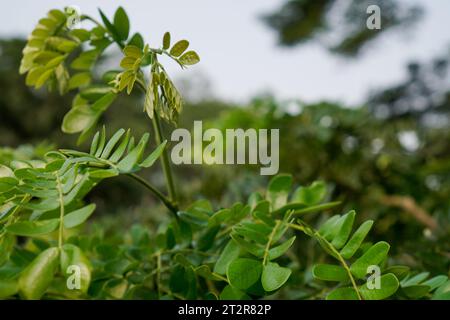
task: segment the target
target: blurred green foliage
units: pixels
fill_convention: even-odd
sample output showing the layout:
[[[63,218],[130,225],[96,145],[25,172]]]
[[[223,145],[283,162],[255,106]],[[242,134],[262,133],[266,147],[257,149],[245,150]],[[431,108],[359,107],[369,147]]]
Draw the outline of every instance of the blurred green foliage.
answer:
[[[417,22],[421,16],[423,10],[418,4],[410,4],[395,0],[353,0],[349,1],[329,0],[289,0],[284,3],[280,9],[263,17],[263,21],[277,33],[279,45],[292,46],[303,44],[309,41],[321,39],[319,43],[323,44],[332,52],[347,56],[355,56],[381,35],[389,32],[399,27],[405,28]],[[380,30],[370,30],[366,28],[367,8],[371,5],[376,5],[380,7],[382,19],[382,26]],[[335,39],[333,43],[329,41]]]

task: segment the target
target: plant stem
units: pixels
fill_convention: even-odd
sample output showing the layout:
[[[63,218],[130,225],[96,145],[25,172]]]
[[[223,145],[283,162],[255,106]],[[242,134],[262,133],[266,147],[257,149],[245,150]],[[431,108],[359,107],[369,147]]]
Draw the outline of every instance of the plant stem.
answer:
[[[161,162],[167,185],[169,196],[172,202],[177,203],[177,197],[171,169],[168,155],[166,149],[162,153],[161,158]],[[156,143],[159,145],[162,143],[163,139],[161,127],[159,119],[159,116],[155,113],[152,120],[153,122],[153,126],[155,134]]]
[[[63,194],[61,186],[61,182],[59,176],[60,175],[56,175],[57,183],[57,187],[59,196],[60,208],[60,215],[59,220],[60,218],[59,225],[58,242],[58,246],[60,249],[62,248],[63,240],[64,224],[63,226],[65,212],[64,211],[64,201]]]
[[[127,174],[127,175],[143,185],[150,191],[159,199],[160,199],[169,210],[176,215],[178,208],[176,204],[175,204],[162,193],[153,186],[147,181],[138,175],[136,174]]]
[[[264,251],[263,262],[264,267],[267,263],[267,261],[271,244],[272,244],[273,238],[278,229],[280,225],[280,221],[278,220],[277,219],[276,224],[272,231],[270,235]]]
[[[177,206],[177,197],[173,179],[173,175],[171,170],[170,163],[166,149],[164,149],[161,156],[161,162],[165,178],[170,199],[175,206]],[[161,144],[163,140],[163,136],[158,114],[155,111],[152,121],[155,138],[157,145]],[[136,81],[138,87],[142,90],[145,95],[146,89],[144,84],[139,81]]]

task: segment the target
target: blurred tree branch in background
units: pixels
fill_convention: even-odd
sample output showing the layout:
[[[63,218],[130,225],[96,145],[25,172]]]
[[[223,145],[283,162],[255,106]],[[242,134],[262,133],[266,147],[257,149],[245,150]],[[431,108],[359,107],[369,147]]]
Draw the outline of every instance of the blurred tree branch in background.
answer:
[[[364,48],[382,35],[400,27],[404,30],[419,20],[423,12],[421,7],[414,5],[407,5],[396,0],[288,0],[278,11],[263,16],[263,21],[277,33],[279,45],[291,47],[304,44],[310,41],[319,41],[332,52],[347,56],[356,56]],[[380,30],[369,30],[366,26],[367,15],[366,10],[369,5],[377,5],[381,8],[382,24]]]

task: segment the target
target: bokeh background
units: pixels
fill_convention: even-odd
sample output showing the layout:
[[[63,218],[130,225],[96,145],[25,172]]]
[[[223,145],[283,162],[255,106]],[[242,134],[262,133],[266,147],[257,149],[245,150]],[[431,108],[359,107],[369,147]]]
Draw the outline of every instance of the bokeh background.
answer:
[[[183,72],[174,65],[167,69],[187,100],[179,126],[191,128],[194,120],[204,120],[207,127],[226,128],[280,128],[280,171],[292,174],[298,184],[307,185],[316,180],[325,180],[329,187],[329,199],[342,201],[341,211],[356,208],[360,220],[370,218],[376,220],[374,239],[385,239],[391,243],[394,259],[418,269],[422,268],[436,273],[448,273],[450,261],[450,87],[449,69],[450,49],[450,2],[445,0],[410,1],[390,0],[282,0],[211,1],[207,0],[123,1],[41,1],[21,0],[2,4],[0,17],[0,163],[7,163],[11,159],[37,157],[54,147],[75,148],[76,137],[63,134],[60,129],[62,118],[70,108],[72,97],[26,88],[24,78],[17,73],[26,37],[38,20],[51,8],[77,4],[83,13],[95,15],[98,6],[111,16],[119,4],[126,9],[132,22],[132,30],[141,32],[152,46],[157,46],[164,32],[170,30],[175,38],[187,37],[202,59],[201,64]],[[260,176],[258,166],[183,166],[175,166],[177,187],[184,203],[201,198],[209,198],[219,207],[245,200],[250,193],[266,186],[269,177]],[[163,210],[154,199],[144,195],[136,185],[120,178],[101,186],[89,197],[98,205],[96,220],[113,232],[139,221],[156,225],[164,219]],[[137,106],[144,98],[136,94],[118,100],[101,121],[111,127],[110,132],[121,127],[132,127],[136,137],[149,129],[150,123]],[[371,4],[380,5],[382,17],[382,30],[368,30],[366,8]],[[120,53],[111,49],[103,61],[104,67],[116,64]],[[163,177],[157,167],[145,173],[156,184],[163,185]],[[313,259],[309,250],[304,259]]]

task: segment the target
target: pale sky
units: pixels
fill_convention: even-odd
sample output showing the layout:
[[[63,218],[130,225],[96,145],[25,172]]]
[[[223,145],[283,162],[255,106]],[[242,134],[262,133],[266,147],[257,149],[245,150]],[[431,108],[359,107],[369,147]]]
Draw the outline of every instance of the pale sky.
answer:
[[[170,30],[173,39],[189,39],[191,47],[201,55],[202,62],[186,71],[181,71],[174,65],[169,68],[173,78],[189,76],[198,72],[205,74],[212,82],[215,96],[229,101],[244,102],[256,94],[269,91],[282,99],[296,98],[311,102],[327,99],[353,105],[363,102],[370,89],[395,83],[405,76],[405,64],[412,59],[427,61],[436,55],[441,54],[450,47],[450,0],[430,0],[424,1],[402,0],[409,3],[421,3],[426,9],[425,17],[409,32],[391,34],[378,40],[361,58],[349,60],[332,55],[317,45],[309,45],[285,49],[276,46],[276,35],[260,21],[258,17],[279,7],[283,0],[149,0],[145,1],[67,0],[53,1],[45,0],[2,1],[0,13],[0,37],[26,36],[42,16],[51,8],[78,5],[82,12],[98,17],[97,7],[101,7],[109,17],[120,4],[126,9],[132,22],[132,31],[140,31],[152,47],[159,46],[163,33]]]

